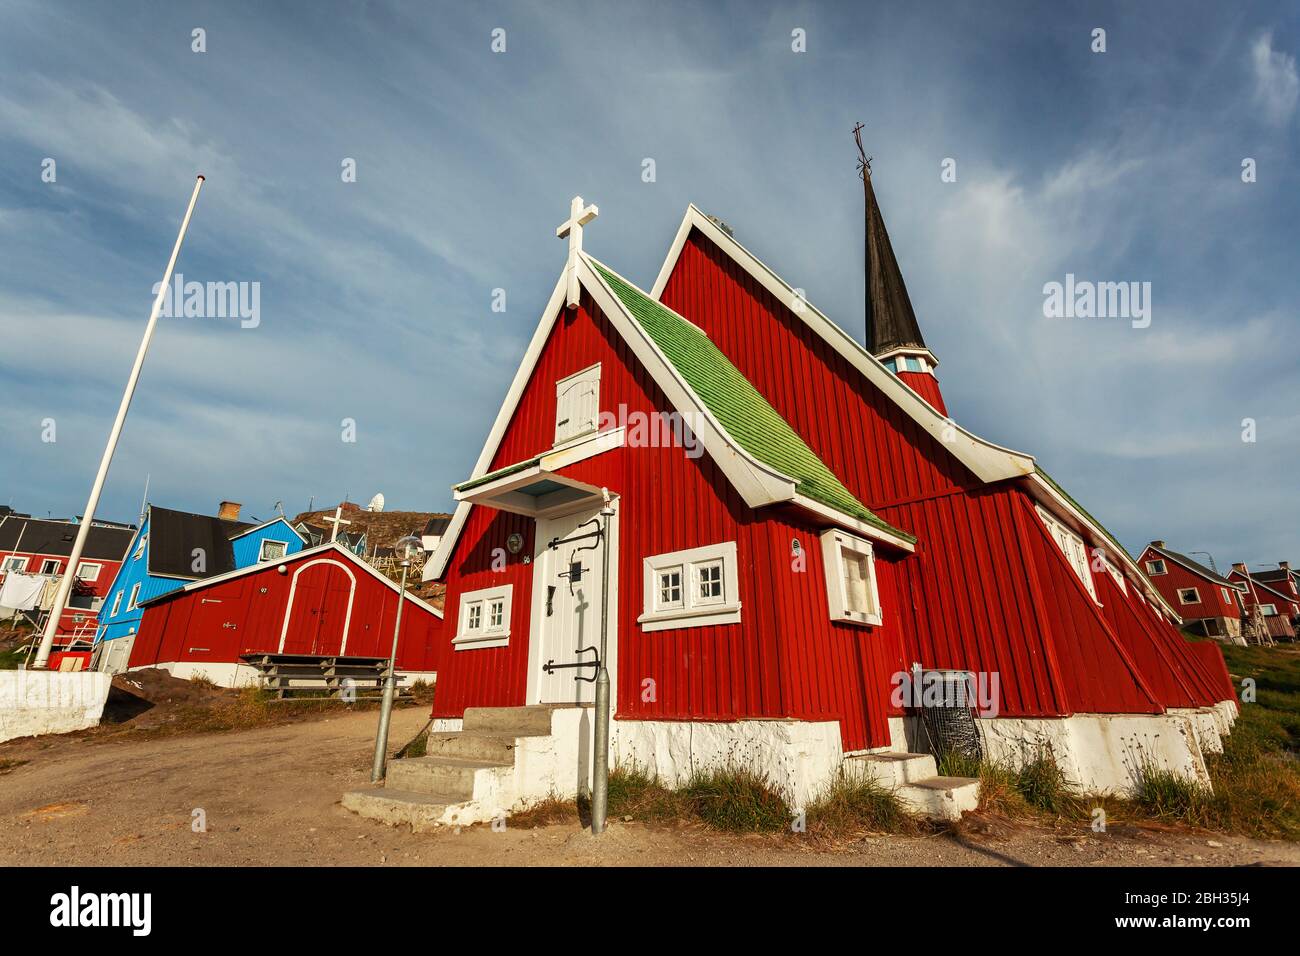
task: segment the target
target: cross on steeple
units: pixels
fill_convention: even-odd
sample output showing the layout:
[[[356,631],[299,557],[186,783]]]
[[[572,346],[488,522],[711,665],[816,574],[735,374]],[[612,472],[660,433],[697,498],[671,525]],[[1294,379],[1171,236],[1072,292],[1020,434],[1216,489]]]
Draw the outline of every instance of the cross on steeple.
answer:
[[[342,510],[341,505],[336,508],[336,514],[332,519],[327,517],[322,519],[324,523],[332,525],[331,543],[336,541],[340,525],[351,525],[350,521],[341,518]]]
[[[568,261],[566,267],[567,282],[566,297],[566,306],[570,309],[576,308],[579,302],[580,294],[577,270],[578,257],[582,250],[583,226],[598,216],[598,207],[594,205],[584,206],[581,196],[575,196],[571,202],[570,218],[556,229],[556,235],[561,238],[568,237],[569,241]]]

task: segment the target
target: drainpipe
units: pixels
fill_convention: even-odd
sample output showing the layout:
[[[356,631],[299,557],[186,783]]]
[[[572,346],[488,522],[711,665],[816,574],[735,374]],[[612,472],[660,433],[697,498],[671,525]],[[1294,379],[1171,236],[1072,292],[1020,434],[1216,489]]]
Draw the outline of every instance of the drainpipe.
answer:
[[[610,519],[614,513],[608,490],[602,487],[604,503],[601,513],[603,520],[602,530],[603,558],[602,597],[599,666],[595,691],[595,718],[592,801],[592,834],[601,834],[605,829],[608,795],[608,763],[610,724],[610,678],[606,663],[608,642],[610,541]]]

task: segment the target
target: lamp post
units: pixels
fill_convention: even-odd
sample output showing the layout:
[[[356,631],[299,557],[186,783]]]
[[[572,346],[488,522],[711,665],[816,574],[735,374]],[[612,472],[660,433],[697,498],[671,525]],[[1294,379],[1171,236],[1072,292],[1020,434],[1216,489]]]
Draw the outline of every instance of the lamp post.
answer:
[[[600,834],[605,830],[608,798],[608,761],[610,722],[610,699],[611,683],[606,661],[608,644],[610,549],[611,545],[609,540],[610,520],[615,513],[608,489],[601,488],[604,502],[601,512],[602,522],[602,588],[599,666],[595,690],[595,718],[591,817],[593,834]]]
[[[397,654],[403,608],[406,601],[406,591],[407,575],[413,559],[422,549],[421,538],[408,536],[400,540],[395,547],[395,554],[399,557],[402,570],[399,598],[385,684],[371,774],[371,783],[378,783],[383,780],[386,772],[387,746],[396,687],[395,661]]]

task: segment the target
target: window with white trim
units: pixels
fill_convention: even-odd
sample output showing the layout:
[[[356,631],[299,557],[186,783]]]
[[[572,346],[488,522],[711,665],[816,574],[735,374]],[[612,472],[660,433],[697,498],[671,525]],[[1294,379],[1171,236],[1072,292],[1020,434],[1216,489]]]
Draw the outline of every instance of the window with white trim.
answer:
[[[1108,559],[1103,556],[1103,560],[1107,571],[1123,593],[1127,594],[1127,583],[1125,577],[1121,571]]]
[[[513,584],[495,587],[462,593],[460,597],[457,630],[453,643],[458,650],[465,649],[500,647],[509,644]]]
[[[1275,604],[1261,604],[1260,607],[1263,616],[1277,616],[1278,612]]]
[[[1221,587],[1220,589],[1223,602],[1227,605],[1234,606],[1234,602],[1227,587]]]
[[[1202,602],[1197,588],[1183,588],[1178,590],[1178,597],[1181,604],[1186,605],[1197,604]]]
[[[1082,539],[1039,505],[1035,507],[1039,516],[1078,577],[1094,600],[1099,604],[1089,562],[1087,550]]]
[[[1146,568],[1148,575],[1153,576],[1163,575],[1167,573],[1165,562],[1161,559],[1154,559],[1146,562]]]
[[[870,542],[837,529],[829,529],[820,535],[825,573],[830,620],[867,625],[880,625],[882,618],[877,582],[874,570],[874,552]]]
[[[141,583],[137,583],[132,586],[126,609],[129,611],[134,610],[137,606],[137,601],[141,587]]]
[[[264,562],[278,560],[284,557],[287,551],[287,542],[268,539],[261,542],[259,552],[259,562]]]
[[[57,574],[60,569],[60,561],[56,559],[44,559],[41,564],[40,574],[48,575]]]
[[[144,552],[148,541],[148,534],[146,533],[140,538],[135,551],[133,555],[133,559],[139,559]]]
[[[598,423],[601,367],[599,363],[556,381],[556,413],[555,444],[559,445],[596,431]]]
[[[82,562],[78,566],[77,574],[76,576],[78,580],[89,582],[97,581],[102,568],[102,564]]]
[[[123,590],[118,590],[115,595],[109,617],[116,616],[119,612],[124,594]]]
[[[649,557],[643,559],[643,612],[637,619],[645,632],[679,628],[736,623],[740,621],[741,604],[739,598],[736,542],[732,541]]]
[[[10,556],[5,558],[1,569],[5,572],[21,572],[25,571],[28,562],[28,558],[21,556]]]

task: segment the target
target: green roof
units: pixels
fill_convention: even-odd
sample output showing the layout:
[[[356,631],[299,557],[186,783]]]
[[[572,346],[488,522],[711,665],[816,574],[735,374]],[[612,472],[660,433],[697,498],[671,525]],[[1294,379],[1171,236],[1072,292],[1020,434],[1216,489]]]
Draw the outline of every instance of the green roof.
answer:
[[[786,421],[701,330],[593,259],[592,264],[616,296],[727,432],[749,455],[795,480],[799,494],[913,543],[917,538],[888,524],[869,510],[840,481]]]
[[[527,460],[508,465],[483,475],[475,479],[471,479],[454,486],[452,491],[466,491],[521,471],[540,462],[540,455]]]

